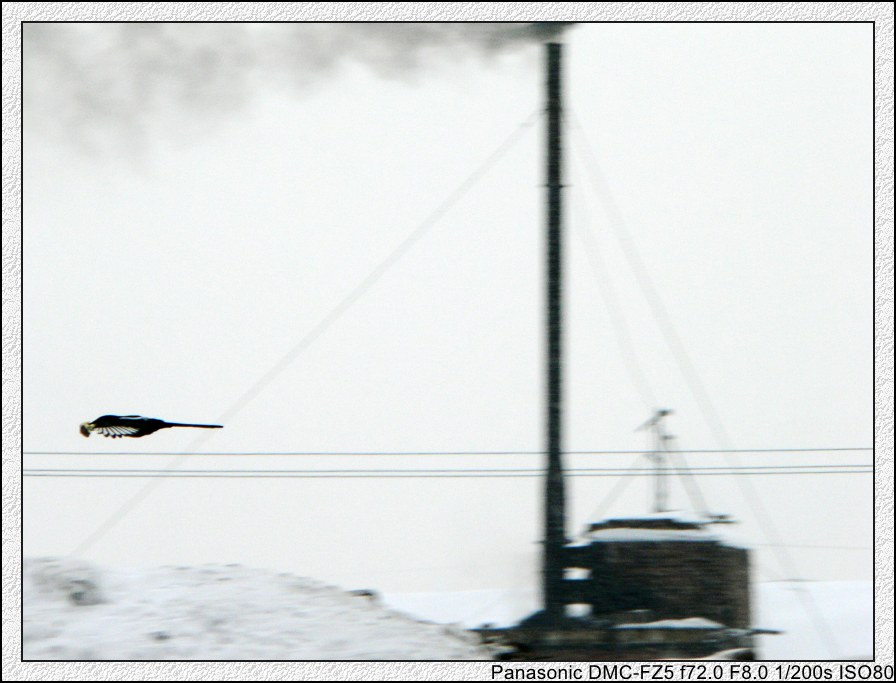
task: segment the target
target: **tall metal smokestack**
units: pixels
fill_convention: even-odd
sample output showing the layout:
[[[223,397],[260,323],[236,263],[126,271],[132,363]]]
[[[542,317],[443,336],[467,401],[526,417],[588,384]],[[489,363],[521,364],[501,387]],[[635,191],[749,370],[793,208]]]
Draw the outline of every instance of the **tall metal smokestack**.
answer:
[[[561,203],[562,173],[561,122],[561,44],[549,42],[546,46],[547,66],[547,326],[547,464],[545,498],[545,529],[543,563],[543,590],[544,610],[547,617],[559,619],[564,615],[563,585],[564,571],[562,556],[565,543],[565,497],[562,462],[562,264]]]

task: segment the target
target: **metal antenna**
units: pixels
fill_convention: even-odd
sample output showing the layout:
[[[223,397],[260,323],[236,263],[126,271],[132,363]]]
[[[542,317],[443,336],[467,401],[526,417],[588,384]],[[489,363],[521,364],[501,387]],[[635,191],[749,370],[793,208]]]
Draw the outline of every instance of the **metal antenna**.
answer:
[[[653,416],[640,426],[635,431],[649,430],[653,438],[653,450],[648,456],[654,463],[654,495],[653,512],[660,513],[669,511],[668,504],[667,453],[668,449],[667,442],[674,438],[666,432],[663,422],[664,418],[674,412],[669,409],[658,409]]]

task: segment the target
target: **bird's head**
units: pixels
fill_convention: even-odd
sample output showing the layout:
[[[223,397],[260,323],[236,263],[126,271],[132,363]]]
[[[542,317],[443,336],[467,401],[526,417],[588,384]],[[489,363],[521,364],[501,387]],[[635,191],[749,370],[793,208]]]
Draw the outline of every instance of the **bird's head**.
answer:
[[[80,433],[85,437],[89,437],[91,432],[94,428],[94,424],[89,422],[85,422],[80,425]]]

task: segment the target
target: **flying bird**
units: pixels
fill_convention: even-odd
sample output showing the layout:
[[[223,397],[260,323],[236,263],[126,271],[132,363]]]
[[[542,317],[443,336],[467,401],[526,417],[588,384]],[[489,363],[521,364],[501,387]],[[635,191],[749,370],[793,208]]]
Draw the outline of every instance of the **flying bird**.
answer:
[[[104,436],[113,438],[128,437],[142,437],[164,428],[175,427],[214,428],[223,428],[219,425],[191,424],[167,422],[163,420],[133,415],[122,416],[112,415],[104,415],[91,422],[85,422],[80,425],[80,433],[85,437],[89,437],[92,432],[96,432]]]

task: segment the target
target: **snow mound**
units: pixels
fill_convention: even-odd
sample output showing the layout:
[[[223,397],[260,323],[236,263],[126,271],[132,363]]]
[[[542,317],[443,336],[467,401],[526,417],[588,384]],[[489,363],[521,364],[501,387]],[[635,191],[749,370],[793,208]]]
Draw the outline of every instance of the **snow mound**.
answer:
[[[112,571],[74,560],[43,558],[23,560],[23,656],[25,660],[381,660],[456,660],[491,659],[488,651],[480,645],[476,636],[456,627],[422,622],[383,607],[374,595],[361,591],[353,594],[315,581],[287,574],[236,566],[164,567],[150,570]]]

